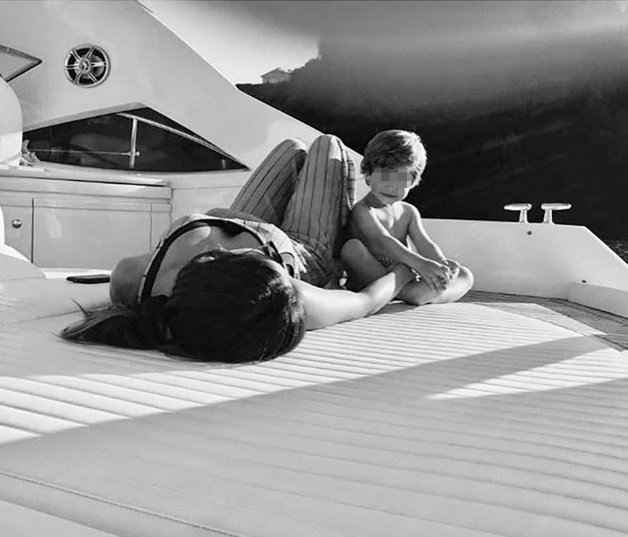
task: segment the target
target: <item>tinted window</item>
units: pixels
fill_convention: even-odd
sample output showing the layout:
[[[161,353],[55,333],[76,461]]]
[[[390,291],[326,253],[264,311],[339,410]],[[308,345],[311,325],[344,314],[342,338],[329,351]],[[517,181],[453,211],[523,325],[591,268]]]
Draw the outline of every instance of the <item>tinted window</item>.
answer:
[[[173,121],[152,110],[145,108],[127,112],[111,114],[70,122],[24,133],[24,139],[29,139],[29,148],[43,161],[99,168],[156,172],[181,172],[208,171],[247,168],[211,144]]]
[[[32,131],[24,134],[24,138],[29,140],[29,149],[35,152],[38,158],[43,161],[99,168],[128,170],[130,161],[132,120],[115,114],[66,123]]]
[[[140,118],[155,122],[165,126],[170,127],[181,132],[197,137],[195,133],[180,124],[161,114],[149,108],[142,108],[138,109],[135,109],[127,113]]]
[[[188,172],[214,170],[236,169],[244,167],[228,157],[183,136],[179,134],[145,123],[138,121],[136,150],[137,150],[134,169],[141,171]]]

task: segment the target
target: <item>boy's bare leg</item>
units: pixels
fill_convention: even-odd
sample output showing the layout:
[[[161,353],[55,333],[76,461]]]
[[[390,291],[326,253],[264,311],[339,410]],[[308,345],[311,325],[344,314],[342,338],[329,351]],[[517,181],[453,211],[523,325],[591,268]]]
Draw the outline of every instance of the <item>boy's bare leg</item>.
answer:
[[[356,291],[361,289],[369,283],[386,274],[388,270],[376,259],[359,239],[351,239],[343,245],[341,252],[341,259],[348,276],[346,285],[347,289]],[[412,305],[420,305],[453,302],[461,298],[471,289],[474,280],[471,271],[465,267],[460,267],[457,277],[446,285],[444,290],[436,291],[429,288],[425,281],[421,280],[407,284],[396,297]]]
[[[349,239],[343,246],[340,253],[342,263],[347,273],[347,281],[345,285],[346,288],[353,291],[358,291],[373,281],[386,274],[389,271],[375,258],[361,241],[357,239]]]
[[[421,280],[407,284],[397,296],[400,299],[411,304],[418,305],[444,303],[453,302],[458,300],[470,290],[473,284],[473,276],[470,270],[465,267],[460,267],[457,277],[453,281],[449,282],[444,290],[436,291],[429,288],[425,281]]]

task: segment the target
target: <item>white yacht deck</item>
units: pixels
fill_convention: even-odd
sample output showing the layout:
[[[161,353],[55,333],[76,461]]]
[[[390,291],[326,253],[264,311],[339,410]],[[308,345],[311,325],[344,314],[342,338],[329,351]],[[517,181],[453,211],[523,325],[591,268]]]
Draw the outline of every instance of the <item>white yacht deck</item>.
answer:
[[[78,303],[86,307],[107,302],[107,285],[70,285],[61,272],[48,281],[36,266],[110,267],[120,258],[151,249],[172,218],[230,204],[242,184],[274,146],[289,136],[311,142],[320,132],[241,92],[208,61],[240,37],[237,31],[204,54],[162,22],[145,2],[2,1],[0,25],[5,62],[0,84],[4,130],[0,139],[0,206],[0,359],[0,537],[179,537],[206,536],[255,537],[618,537],[628,535],[628,267],[585,227],[545,223],[425,219],[429,233],[448,255],[473,269],[477,289],[570,298],[573,302],[473,291],[460,303],[416,308],[394,303],[375,316],[313,332],[290,354],[265,363],[236,366],[188,362],[158,353],[65,343],[55,334],[80,317]],[[85,148],[64,130],[73,123],[121,115],[127,127],[106,131],[125,141],[119,170],[61,165],[18,166],[30,132],[59,126],[64,133],[43,147],[78,157]],[[185,167],[139,174],[136,159],[150,148],[169,149],[141,138],[146,122],[128,114],[146,109],[163,118],[162,133],[190,135],[239,165],[230,170],[222,158],[194,173]],[[108,140],[95,154],[112,155]],[[576,303],[623,315],[615,316]]]
[[[154,353],[68,344],[54,334],[78,315],[74,303],[58,297],[82,292],[79,302],[101,301],[104,286],[73,286],[58,281],[52,299],[2,300],[4,314],[0,316],[0,514],[3,535],[29,534],[79,536],[131,535],[135,536],[224,535],[248,537],[367,536],[618,536],[628,534],[628,329],[628,320],[564,301],[473,292],[460,303],[416,308],[394,303],[378,315],[310,333],[296,350],[270,362],[239,366],[191,363]]]

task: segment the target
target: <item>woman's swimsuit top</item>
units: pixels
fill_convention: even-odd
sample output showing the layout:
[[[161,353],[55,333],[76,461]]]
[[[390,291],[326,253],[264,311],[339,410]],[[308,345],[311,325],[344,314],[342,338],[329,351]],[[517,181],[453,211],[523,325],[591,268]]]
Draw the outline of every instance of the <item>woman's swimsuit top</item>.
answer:
[[[280,230],[273,225],[265,222],[249,222],[235,218],[225,218],[199,214],[182,218],[174,222],[158,244],[144,272],[138,291],[138,302],[150,297],[159,270],[169,248],[177,238],[191,230],[201,227],[219,227],[232,235],[236,235],[242,232],[247,232],[254,236],[262,245],[273,240],[284,261],[284,265],[291,276],[299,278],[299,271],[295,266],[296,257],[292,251],[290,239]],[[257,229],[253,229],[250,225],[255,225]]]

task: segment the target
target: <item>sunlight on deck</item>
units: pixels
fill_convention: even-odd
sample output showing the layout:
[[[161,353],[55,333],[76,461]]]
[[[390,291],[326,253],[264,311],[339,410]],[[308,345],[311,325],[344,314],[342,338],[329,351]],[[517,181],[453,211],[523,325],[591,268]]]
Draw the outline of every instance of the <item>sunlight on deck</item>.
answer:
[[[573,358],[548,365],[497,377],[491,378],[479,383],[473,383],[438,394],[429,397],[433,399],[470,398],[544,391],[571,388],[605,383],[610,381],[628,378],[628,360],[616,351],[609,349],[603,349],[581,354]],[[574,351],[578,352],[579,342],[574,342]]]
[[[272,536],[383,535],[393,526],[397,535],[447,535],[452,537],[511,535],[510,529],[533,526],[538,537],[625,535],[628,527],[625,455],[628,444],[628,355],[607,338],[621,339],[625,325],[606,319],[593,326],[584,318],[557,320],[557,309],[570,309],[569,304],[526,303],[518,298],[489,304],[486,296],[472,296],[468,302],[414,309],[394,303],[379,315],[309,333],[297,350],[270,362],[236,367],[185,362],[158,353],[68,344],[54,335],[77,315],[40,317],[0,328],[0,462],[0,484],[7,503],[54,515],[57,522],[70,521],[118,535],[139,527],[138,535],[175,535],[183,528],[209,534],[217,527],[231,534]]]
[[[299,400],[299,390],[333,384],[356,383],[376,392],[395,390],[398,384],[413,380],[415,397],[435,401],[548,391],[595,385],[628,377],[628,359],[590,334],[581,335],[549,323],[479,305],[462,303],[446,306],[431,306],[415,310],[396,304],[380,315],[308,334],[303,344],[287,356],[265,363],[240,366],[197,364],[170,359],[158,353],[71,345],[51,337],[54,329],[32,331],[28,323],[0,333],[0,344],[8,357],[14,355],[0,379],[1,420],[0,444],[37,436],[121,420],[130,420],[291,391],[290,399]],[[37,322],[41,324],[55,323],[52,319]]]

